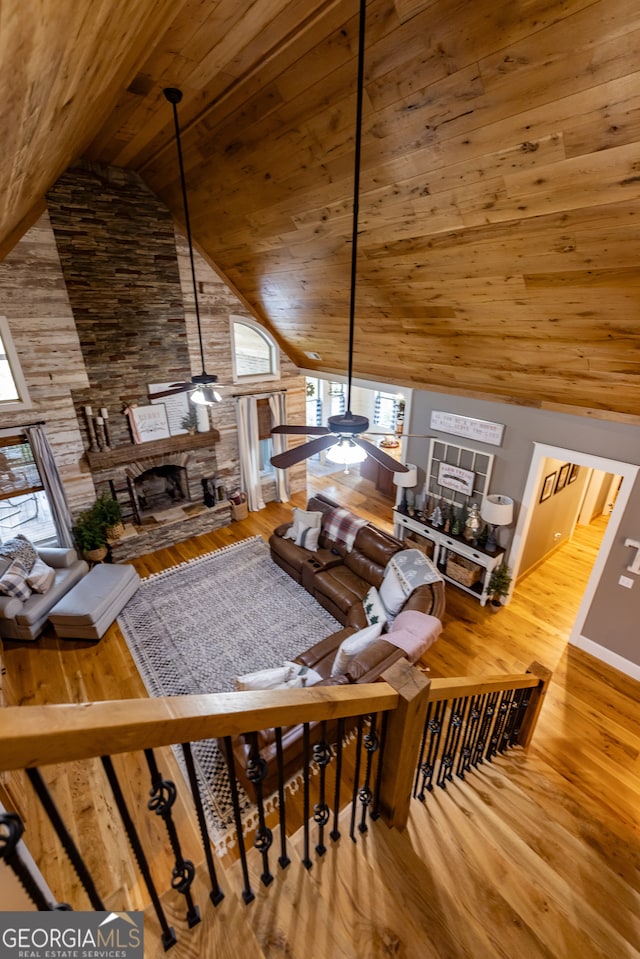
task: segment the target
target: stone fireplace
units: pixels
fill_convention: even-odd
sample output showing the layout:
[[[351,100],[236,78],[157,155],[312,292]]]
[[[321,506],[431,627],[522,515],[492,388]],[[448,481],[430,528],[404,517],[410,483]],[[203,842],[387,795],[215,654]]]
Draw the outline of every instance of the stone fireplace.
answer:
[[[132,489],[141,519],[147,514],[156,515],[177,506],[185,505],[197,499],[201,500],[201,483],[197,493],[193,491],[190,484],[188,466],[190,454],[183,453],[176,455],[166,455],[158,458],[158,462],[152,465],[137,461],[125,466],[124,472],[131,481],[129,488]]]

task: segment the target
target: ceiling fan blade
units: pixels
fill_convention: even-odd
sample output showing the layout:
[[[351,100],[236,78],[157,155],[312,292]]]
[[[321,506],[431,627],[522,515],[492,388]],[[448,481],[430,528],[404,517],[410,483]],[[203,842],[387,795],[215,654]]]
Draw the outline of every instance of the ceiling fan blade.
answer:
[[[320,426],[305,426],[281,424],[272,428],[271,433],[274,434],[301,435],[324,436],[330,434],[330,430],[326,427]]]
[[[338,438],[333,434],[329,434],[318,438],[274,456],[270,460],[271,464],[277,468],[285,469],[313,455],[334,445],[338,442]]]
[[[150,399],[156,399],[191,391],[195,388],[192,383],[182,383],[184,384],[179,384],[169,389],[149,394]]]
[[[409,472],[406,466],[387,454],[379,448],[358,436],[353,436],[353,442],[360,446],[370,456],[383,467],[394,472]]]

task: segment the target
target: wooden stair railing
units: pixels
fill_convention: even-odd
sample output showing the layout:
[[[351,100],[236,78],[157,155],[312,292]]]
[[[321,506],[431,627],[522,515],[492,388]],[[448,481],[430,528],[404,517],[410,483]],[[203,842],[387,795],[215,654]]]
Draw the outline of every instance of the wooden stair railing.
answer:
[[[151,773],[153,795],[148,808],[162,816],[176,857],[172,886],[185,896],[189,927],[200,921],[200,911],[189,895],[193,864],[183,857],[171,812],[175,784],[164,779],[151,750],[181,743],[210,877],[212,902],[216,904],[224,897],[217,881],[202,803],[191,760],[191,743],[213,738],[224,741],[234,783],[231,737],[243,735],[255,743],[255,730],[274,729],[279,744],[282,727],[304,724],[304,795],[305,865],[310,866],[310,820],[318,826],[317,855],[322,855],[330,813],[330,793],[334,787],[334,829],[328,834],[334,840],[340,837],[335,825],[340,807],[352,803],[350,838],[367,830],[366,815],[401,829],[406,825],[412,793],[425,764],[424,749],[429,727],[429,712],[451,702],[454,715],[460,703],[489,702],[495,736],[502,735],[493,697],[503,697],[499,702],[517,703],[518,721],[510,721],[507,745],[529,744],[550,674],[535,663],[526,674],[429,680],[424,672],[401,660],[386,671],[381,681],[375,684],[312,688],[301,690],[243,692],[64,705],[4,707],[0,711],[0,772],[24,769],[79,876],[85,867],[47,791],[38,767],[100,757],[148,892],[159,918],[165,950],[175,942],[174,930],[167,926],[136,828],[125,801],[110,756],[144,750]],[[252,754],[259,811],[259,824],[254,843],[264,856],[263,884],[268,885],[272,878],[268,859],[272,836],[262,807],[260,758],[258,753]],[[355,768],[349,794],[340,795],[343,732],[347,721],[356,726]],[[242,821],[237,811],[238,848],[245,880],[242,898],[249,903],[253,897],[246,868]],[[283,783],[279,792],[282,869],[287,865]],[[318,802],[311,804],[309,768],[312,760],[319,770],[317,777]],[[325,742],[324,729],[329,720],[339,722],[336,748]],[[311,750],[309,728],[317,723],[321,739]],[[335,757],[333,784],[325,776],[325,765]],[[356,826],[356,809],[361,808],[361,822]],[[89,876],[83,888],[96,886]],[[501,712],[516,712],[516,707],[507,706]],[[0,858],[2,854],[2,825],[0,821]]]

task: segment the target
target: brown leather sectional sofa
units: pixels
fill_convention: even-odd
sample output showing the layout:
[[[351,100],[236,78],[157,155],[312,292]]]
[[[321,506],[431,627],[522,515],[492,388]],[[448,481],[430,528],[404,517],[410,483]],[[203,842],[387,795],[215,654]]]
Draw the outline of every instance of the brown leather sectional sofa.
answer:
[[[305,588],[342,624],[342,628],[297,656],[296,661],[317,671],[323,678],[321,685],[338,685],[375,682],[388,667],[405,654],[382,636],[350,661],[347,672],[331,677],[331,672],[336,653],[343,640],[368,625],[362,602],[371,586],[381,587],[386,565],[393,554],[405,547],[402,542],[369,524],[359,529],[351,550],[347,551],[343,544],[331,541],[321,531],[318,551],[312,552],[283,537],[292,524],[284,524],[275,529],[269,540],[272,559]],[[408,598],[402,610],[417,610],[441,619],[445,605],[444,584],[441,580],[435,583],[418,587]],[[295,726],[283,730],[282,740],[285,778],[289,778],[299,769],[302,759],[302,726]],[[258,732],[258,745],[261,757],[268,762],[268,772],[263,788],[266,796],[276,787],[276,744],[273,730]],[[242,736],[233,741],[237,777],[250,795],[254,795],[253,786],[247,778],[246,771],[250,748]],[[327,513],[339,505],[321,494],[309,499],[307,509]],[[320,738],[320,725],[311,728],[311,743]],[[335,726],[326,730],[328,739],[335,735]]]

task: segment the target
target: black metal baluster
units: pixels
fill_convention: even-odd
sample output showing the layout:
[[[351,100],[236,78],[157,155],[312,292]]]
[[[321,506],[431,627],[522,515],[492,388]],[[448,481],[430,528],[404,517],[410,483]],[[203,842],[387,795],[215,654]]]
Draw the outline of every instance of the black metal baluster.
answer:
[[[326,776],[326,770],[331,758],[331,750],[326,738],[326,720],[321,723],[321,740],[313,746],[313,758],[320,770],[319,783],[319,801],[314,805],[313,818],[318,827],[318,841],[315,848],[318,855],[322,856],[327,851],[324,842],[324,829],[330,819],[330,809],[325,800]]]
[[[195,868],[193,862],[183,857],[180,843],[172,812],[177,796],[177,789],[174,782],[163,778],[160,772],[152,748],[146,748],[144,752],[151,778],[150,798],[147,805],[148,809],[163,820],[174,857],[174,865],[172,870],[171,887],[184,896],[187,907],[186,917],[189,928],[194,928],[201,920],[200,912],[192,897],[191,888],[195,874]]]
[[[280,867],[284,869],[291,863],[287,853],[286,820],[286,811],[284,773],[284,763],[282,741],[282,731],[281,727],[276,727],[275,730],[278,782],[279,814],[280,835],[281,853],[278,860]]]
[[[380,792],[381,783],[384,761],[388,720],[388,712],[384,712],[382,715],[380,741],[380,746],[378,758],[378,766],[377,766],[373,805],[371,813],[371,817],[374,821],[378,819],[380,814],[379,810]]]
[[[479,760],[478,756],[481,754],[481,747],[479,746],[482,727],[482,721],[488,701],[488,694],[484,693],[479,695],[477,703],[478,717],[469,747],[470,748],[469,767],[477,767]]]
[[[441,701],[436,704],[436,708],[434,714],[427,724],[429,731],[429,745],[427,757],[423,763],[421,768],[422,778],[422,783],[418,798],[421,802],[425,800],[425,790],[431,792],[433,789],[433,776],[437,759],[439,752],[443,723],[448,701]]]
[[[270,871],[269,864],[269,850],[272,844],[272,832],[266,825],[264,810],[263,788],[262,784],[267,774],[268,768],[266,760],[260,754],[258,742],[258,735],[255,731],[250,737],[250,751],[246,771],[247,777],[254,785],[258,810],[258,825],[254,839],[254,846],[261,855],[263,866],[261,878],[263,885],[268,886],[273,880],[273,876]]]
[[[474,765],[481,765],[484,761],[485,749],[486,748],[490,737],[490,732],[494,717],[498,698],[498,692],[488,694],[484,707],[478,737],[475,748],[474,757]]]
[[[491,761],[496,754],[500,743],[502,732],[507,716],[509,709],[509,691],[503,691],[497,708],[495,721],[486,753],[487,760]]]
[[[439,768],[436,783],[441,788],[446,788],[446,781],[452,779],[451,769],[453,764],[453,752],[452,752],[456,731],[459,727],[461,722],[460,718],[459,707],[460,700],[457,698],[452,701],[449,713],[444,745],[440,760]]]
[[[304,849],[302,862],[306,869],[311,869],[312,863],[310,856],[310,829],[309,825],[310,807],[309,781],[310,747],[309,723],[303,723],[303,825]]]
[[[344,730],[345,721],[342,717],[338,722],[337,733],[336,758],[335,775],[334,802],[334,816],[333,827],[330,833],[330,837],[333,841],[337,841],[340,837],[339,824],[342,765],[342,757]]]
[[[379,741],[376,728],[377,724],[377,714],[373,714],[370,718],[370,723],[369,732],[363,737],[363,742],[367,757],[366,761],[365,778],[364,783],[359,792],[359,800],[362,806],[361,819],[358,828],[361,834],[366,832],[368,828],[366,822],[367,811],[373,800],[373,793],[370,787],[371,780],[373,756],[379,747]]]
[[[162,931],[161,941],[165,951],[172,947],[177,941],[174,929],[168,925],[164,912],[153,881],[146,856],[127,806],[110,756],[102,756],[101,760],[130,844],[148,892]]]
[[[85,890],[94,910],[99,911],[104,911],[105,907],[98,893],[94,882],[75,843],[68,830],[50,794],[38,769],[32,768],[25,770],[30,781],[69,859]]]
[[[519,738],[522,722],[530,702],[530,697],[531,689],[527,688],[519,691],[521,695],[519,699],[518,709],[515,722],[512,730],[512,734],[510,742],[511,747],[519,743]]]
[[[355,831],[356,809],[356,803],[358,794],[362,745],[364,716],[358,717],[356,752],[352,799],[350,826],[349,834],[352,841],[356,841]]]
[[[237,838],[237,843],[240,856],[244,887],[242,893],[243,901],[248,905],[255,897],[251,888],[248,870],[241,814],[235,768],[235,763],[231,737],[226,736],[224,740],[226,757],[229,775],[229,779],[232,797],[232,802]]]
[[[433,707],[433,702],[429,701],[425,721],[423,729],[414,783],[413,794],[413,798],[417,798],[418,794],[418,786],[424,761],[425,751],[427,738]]]
[[[468,698],[468,710],[466,716],[466,720],[462,745],[460,749],[456,774],[460,779],[464,780],[465,774],[470,768],[470,762],[472,751],[471,744],[476,731],[480,715],[478,707],[479,696],[475,695]]]
[[[24,826],[19,816],[14,813],[0,813],[0,858],[9,866],[38,911],[52,911],[71,908],[67,905],[52,905],[47,899],[35,876],[33,876],[29,865],[23,858],[19,849],[19,843],[24,831]]]
[[[518,722],[518,718],[520,714],[520,706],[524,690],[511,690],[510,694],[509,709],[503,729],[499,749],[502,754],[508,747],[512,746],[517,736],[514,737],[514,731]]]
[[[199,785],[197,779],[193,757],[190,743],[183,743],[182,748],[195,807],[211,885],[209,897],[214,906],[218,905],[224,897],[218,882],[211,846],[211,842],[206,821]]]

